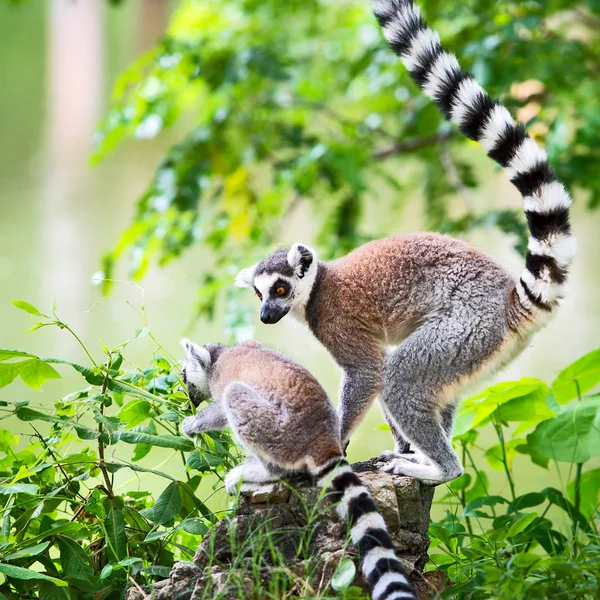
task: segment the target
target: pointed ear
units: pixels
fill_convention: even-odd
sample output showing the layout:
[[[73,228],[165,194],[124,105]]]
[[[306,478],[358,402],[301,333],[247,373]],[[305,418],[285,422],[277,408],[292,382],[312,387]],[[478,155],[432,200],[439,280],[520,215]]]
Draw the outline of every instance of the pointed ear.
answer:
[[[238,287],[244,287],[253,288],[254,275],[257,267],[258,263],[243,270],[235,277],[235,285]]]
[[[184,338],[180,342],[186,353],[186,360],[193,360],[191,361],[199,362],[203,369],[206,369],[211,363],[211,356],[207,349],[197,344],[186,338]]]
[[[296,276],[300,279],[302,279],[311,266],[316,263],[316,252],[304,244],[296,243],[290,247],[287,259],[289,264],[294,270]]]

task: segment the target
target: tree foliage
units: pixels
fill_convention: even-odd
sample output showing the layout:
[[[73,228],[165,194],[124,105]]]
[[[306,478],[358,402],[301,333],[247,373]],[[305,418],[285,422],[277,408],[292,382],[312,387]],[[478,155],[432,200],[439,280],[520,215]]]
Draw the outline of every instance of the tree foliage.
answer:
[[[409,198],[421,197],[429,228],[458,235],[477,227],[497,227],[513,236],[518,249],[524,249],[525,230],[521,206],[508,203],[497,210],[473,204],[469,191],[481,182],[473,163],[485,155],[448,126],[410,81],[401,63],[385,46],[367,1],[319,0],[183,0],[177,4],[165,37],[122,74],[114,89],[113,106],[98,133],[95,160],[101,159],[126,137],[150,139],[177,122],[191,124],[186,135],[168,151],[137,206],[133,220],[114,249],[104,257],[103,272],[107,288],[116,262],[128,255],[132,276],[140,279],[152,263],[165,264],[195,243],[211,248],[215,257],[200,293],[198,312],[209,314],[215,298],[224,287],[231,301],[232,264],[263,256],[265,249],[280,241],[287,219],[299,204],[308,204],[317,233],[315,241],[323,257],[338,256],[370,238],[397,231],[399,218],[393,209]],[[568,0],[432,2],[421,2],[429,23],[494,97],[499,97],[528,125],[533,136],[547,147],[552,163],[569,187],[582,192],[590,208],[600,205],[600,181],[596,174],[599,152],[597,99],[600,95],[600,4]],[[450,210],[450,199],[458,194],[463,202],[459,214]],[[373,214],[391,210],[389,217],[367,220],[364,215]]]

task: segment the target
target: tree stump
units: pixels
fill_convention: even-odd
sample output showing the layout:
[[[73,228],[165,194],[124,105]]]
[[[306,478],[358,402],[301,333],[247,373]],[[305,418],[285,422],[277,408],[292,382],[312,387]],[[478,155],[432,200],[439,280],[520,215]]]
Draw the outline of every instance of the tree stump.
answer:
[[[199,600],[203,598],[254,598],[257,578],[270,590],[276,577],[287,577],[288,590],[290,582],[297,587],[293,594],[308,596],[325,591],[341,559],[345,556],[356,558],[355,550],[348,545],[347,524],[341,521],[328,498],[306,478],[271,484],[242,486],[240,500],[234,515],[219,522],[202,541],[192,563],[181,562],[174,565],[169,579],[155,584],[148,596],[160,600]],[[400,559],[423,599],[429,597],[433,585],[422,574],[427,558],[429,517],[434,488],[415,480],[378,471],[375,459],[352,465],[370,491],[386,523]],[[127,600],[146,600],[140,589],[131,588]],[[357,566],[353,585],[367,589]],[[240,596],[240,588],[248,594]],[[330,588],[328,596],[334,595]]]

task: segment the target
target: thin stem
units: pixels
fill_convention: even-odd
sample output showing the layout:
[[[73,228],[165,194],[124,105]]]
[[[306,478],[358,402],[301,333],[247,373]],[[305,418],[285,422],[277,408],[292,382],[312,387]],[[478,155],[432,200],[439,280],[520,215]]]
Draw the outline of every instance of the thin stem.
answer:
[[[463,487],[460,494],[460,499],[463,510],[466,508],[466,491],[464,487]],[[473,533],[472,525],[470,519],[471,518],[467,516],[465,520],[468,532],[472,535]],[[466,462],[466,443],[462,441],[462,460],[463,466]]]
[[[65,329],[75,338],[86,354],[94,366],[96,368],[97,364],[92,356],[82,341],[76,333],[65,323],[64,323],[57,318],[58,326]]]
[[[496,416],[493,420],[493,424],[499,439],[502,451],[502,461],[509,485],[513,502],[516,500],[515,488],[508,464],[506,453],[505,442],[502,427],[499,421],[499,417]]]
[[[100,434],[98,438],[98,454],[99,458],[98,465],[103,475],[103,476],[108,497],[112,501],[114,498],[114,493],[111,479],[105,464],[104,443],[102,440],[103,424],[100,420],[98,429]],[[107,371],[105,375],[101,390],[101,395],[106,394],[109,378],[109,373],[111,366],[111,358],[110,356],[107,365]],[[102,416],[104,413],[104,403],[102,399],[100,406],[100,412]]]
[[[434,145],[440,142],[448,139],[454,135],[454,130],[449,130],[426,136],[417,136],[400,141],[387,148],[377,150],[372,154],[372,158],[376,160],[382,160],[401,153],[418,149],[428,146]]]
[[[55,462],[56,465],[61,472],[64,477],[71,486],[73,482],[54,453],[41,434],[32,424],[31,426],[34,431],[36,436],[44,447],[45,449]],[[75,493],[85,502],[86,501],[85,497],[78,492]]]
[[[574,489],[574,505],[575,509],[579,514],[581,505],[581,486],[583,463],[576,463],[576,471]],[[577,532],[578,526],[577,521],[573,519],[572,527],[573,543],[573,548],[574,556],[577,556],[578,549],[577,544]],[[579,382],[575,378],[575,386],[576,384],[578,402],[581,402],[582,398]]]

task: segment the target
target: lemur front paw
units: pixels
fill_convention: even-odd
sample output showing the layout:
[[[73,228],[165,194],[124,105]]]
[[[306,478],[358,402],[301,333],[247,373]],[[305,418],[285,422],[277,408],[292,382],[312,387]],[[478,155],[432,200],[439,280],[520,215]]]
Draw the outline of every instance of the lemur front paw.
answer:
[[[391,473],[402,476],[413,476],[412,471],[415,465],[420,463],[415,459],[415,455],[395,455],[387,460],[382,469],[385,472]]]
[[[398,459],[402,459],[408,461],[412,463],[420,463],[424,462],[424,458],[420,454],[412,453],[398,453],[395,451],[387,450],[382,452],[376,460],[377,462],[388,463],[394,460]]]
[[[234,468],[226,474],[224,481],[226,490],[228,494],[233,495],[237,493],[238,486],[243,477],[243,469],[239,466]]]
[[[198,433],[197,420],[196,416],[191,416],[185,418],[181,424],[181,430],[183,434],[189,437],[193,437],[194,435]]]

